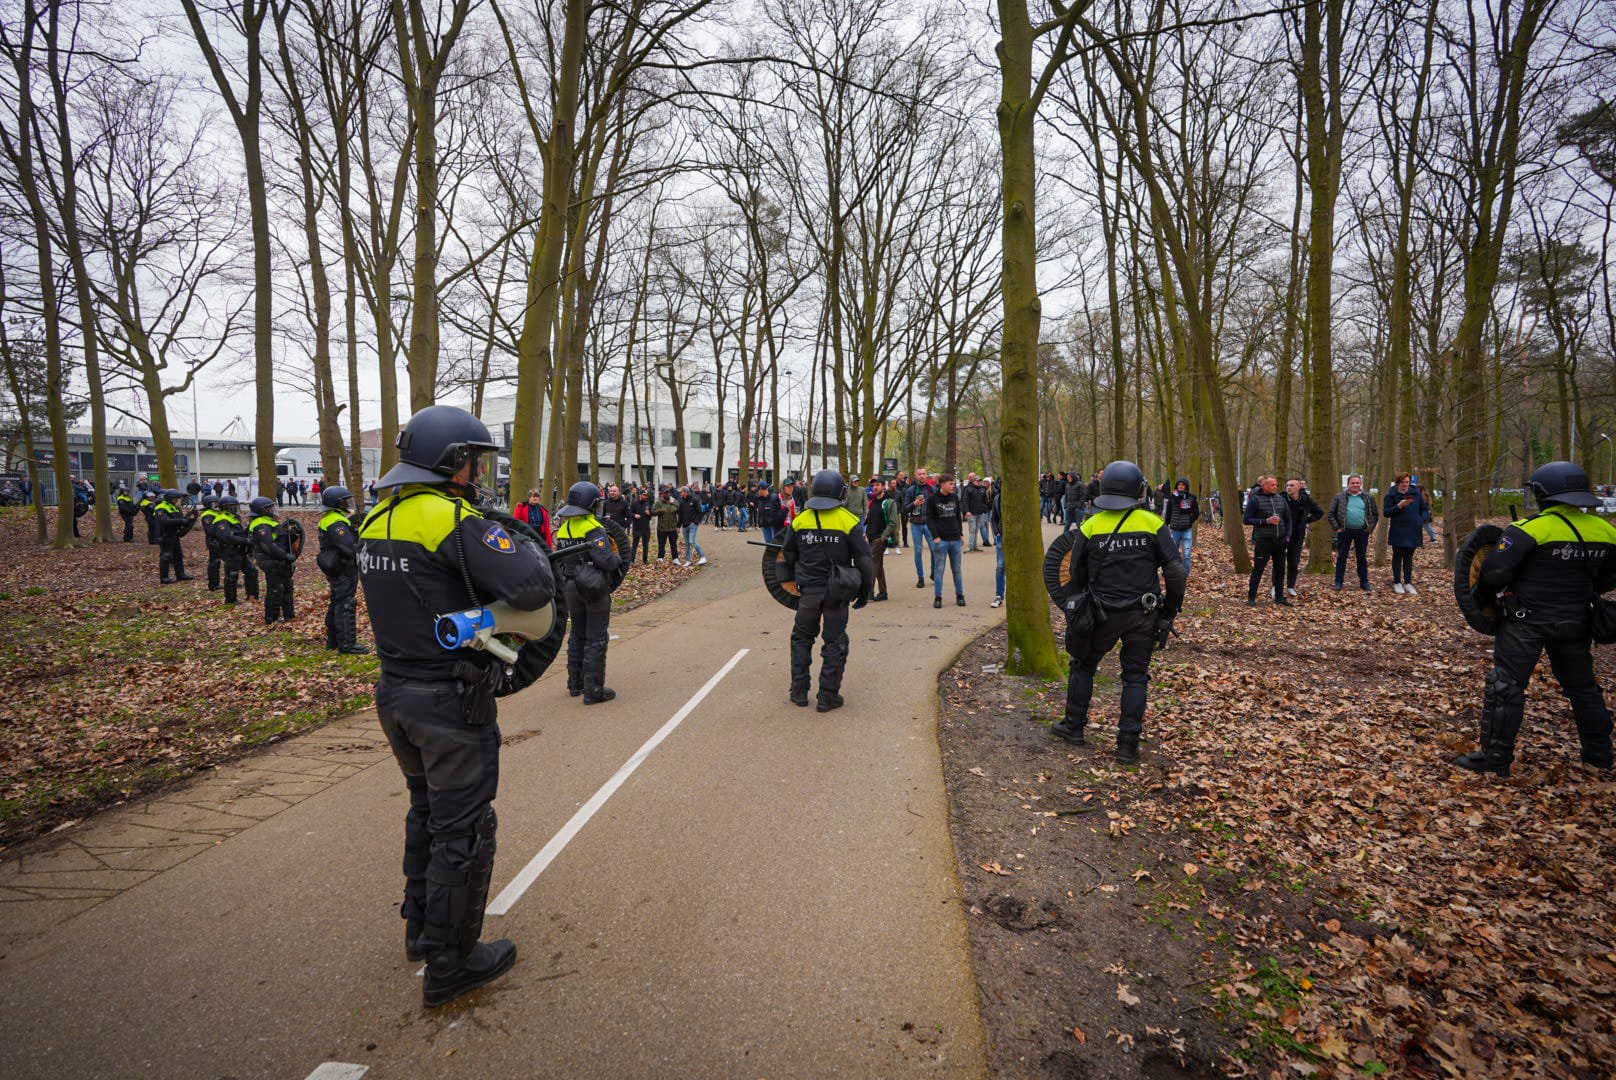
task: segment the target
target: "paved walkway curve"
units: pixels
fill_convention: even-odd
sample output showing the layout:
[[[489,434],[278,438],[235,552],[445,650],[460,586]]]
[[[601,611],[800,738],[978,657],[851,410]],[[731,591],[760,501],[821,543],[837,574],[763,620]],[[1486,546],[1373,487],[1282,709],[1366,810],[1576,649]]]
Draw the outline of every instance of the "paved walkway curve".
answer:
[[[507,978],[443,1011],[424,1011],[397,917],[404,787],[369,717],[355,717],[286,743],[140,807],[112,812],[70,832],[54,851],[0,867],[0,1076],[29,1077],[310,1077],[435,1077],[767,1077],[983,1075],[986,1055],[949,837],[935,729],[935,677],[965,642],[992,623],[992,550],[965,556],[969,608],[931,608],[931,589],[914,588],[908,550],[887,559],[893,599],[853,614],[845,709],[825,716],[786,703],[788,616],[760,587],[757,551],[730,532],[703,537],[715,562],[682,589],[619,620],[607,670],[618,700],[584,710],[553,674],[503,706],[498,891],[596,797],[598,809],[490,930],[518,941],[522,959]],[[680,712],[683,719],[626,779],[624,765]]]

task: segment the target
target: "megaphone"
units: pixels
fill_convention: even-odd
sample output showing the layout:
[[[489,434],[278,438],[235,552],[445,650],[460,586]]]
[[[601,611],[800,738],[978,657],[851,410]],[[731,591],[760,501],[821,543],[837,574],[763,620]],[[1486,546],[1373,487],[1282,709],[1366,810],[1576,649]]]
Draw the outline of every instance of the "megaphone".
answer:
[[[445,650],[464,648],[485,650],[508,664],[516,664],[518,651],[499,639],[499,635],[508,635],[528,641],[541,639],[549,635],[557,620],[554,601],[534,610],[519,610],[502,601],[483,607],[469,609],[440,616],[436,622],[435,637]]]

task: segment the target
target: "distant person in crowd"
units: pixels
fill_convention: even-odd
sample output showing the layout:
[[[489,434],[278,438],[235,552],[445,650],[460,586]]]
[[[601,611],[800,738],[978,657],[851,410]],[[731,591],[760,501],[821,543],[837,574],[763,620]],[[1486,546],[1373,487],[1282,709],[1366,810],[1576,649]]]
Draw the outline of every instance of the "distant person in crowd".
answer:
[[[606,496],[601,505],[601,519],[613,521],[626,532],[632,531],[632,514],[631,501],[626,497],[619,485],[614,483],[609,485]]]
[[[990,487],[990,506],[989,517],[993,535],[996,560],[995,575],[995,597],[990,606],[994,608],[1002,607],[1006,588],[1006,577],[1002,514],[1002,478],[994,478]]]
[[[932,578],[934,589],[934,608],[942,608],[942,577],[945,561],[951,567],[957,606],[966,606],[962,579],[963,531],[963,513],[954,478],[947,473],[940,477],[937,491],[930,495],[926,504],[926,519],[932,538]]]
[[[775,543],[780,532],[788,522],[788,511],[784,500],[778,495],[771,492],[766,483],[761,489],[757,503],[757,521],[763,533],[764,543]]]
[[[706,565],[707,561],[703,550],[697,540],[698,530],[703,517],[699,499],[688,487],[681,490],[679,500],[678,524],[684,547],[682,561],[683,565],[689,566]]]
[[[897,501],[889,493],[884,477],[876,476],[871,481],[864,516],[864,530],[871,547],[876,593],[871,599],[876,602],[888,600],[887,584],[884,569],[884,554],[893,544],[900,528]]]
[[[1194,527],[1201,514],[1198,498],[1191,492],[1188,478],[1181,477],[1177,481],[1167,503],[1166,519],[1169,529],[1169,534],[1180,555],[1186,575],[1191,571],[1195,538]]]
[[[657,526],[657,535],[658,559],[678,562],[678,530],[679,506],[670,489],[664,487],[652,507]]]
[[[1063,527],[1069,531],[1080,526],[1085,516],[1085,510],[1091,497],[1091,485],[1081,479],[1076,469],[1067,471],[1065,485],[1061,495]]]
[[[923,552],[928,562],[931,558],[933,538],[927,518],[927,503],[934,489],[929,479],[928,472],[923,466],[915,469],[915,480],[903,497],[909,510],[912,546],[917,576],[917,588],[925,588],[925,569],[922,562]]]
[[[536,489],[529,489],[527,499],[515,507],[513,516],[526,523],[543,537],[546,545],[553,550],[555,546],[555,539],[550,512],[543,506],[541,493]]]
[[[1286,502],[1290,512],[1289,533],[1286,542],[1286,596],[1298,597],[1297,588],[1301,559],[1306,546],[1307,530],[1310,525],[1324,517],[1325,511],[1313,498],[1302,478],[1292,477],[1286,481]]]
[[[1383,512],[1388,522],[1387,541],[1392,550],[1393,591],[1400,594],[1417,595],[1412,578],[1414,551],[1424,544],[1424,527],[1430,518],[1430,509],[1421,491],[1413,486],[1410,473],[1399,473],[1385,497]]]
[[[1257,594],[1265,569],[1272,560],[1273,595],[1275,603],[1282,606],[1290,606],[1284,592],[1286,541],[1290,531],[1289,508],[1284,495],[1279,492],[1277,477],[1270,475],[1260,478],[1257,486],[1248,496],[1243,517],[1244,523],[1251,526],[1254,551],[1254,566],[1248,582],[1248,606],[1257,606]]]
[[[1343,587],[1349,548],[1356,560],[1360,588],[1365,592],[1371,592],[1367,551],[1368,539],[1378,524],[1379,512],[1374,500],[1364,489],[1363,478],[1358,473],[1348,476],[1347,488],[1334,497],[1328,515],[1328,520],[1337,537],[1337,544],[1334,587],[1339,592]]]
[[[992,546],[989,530],[988,516],[990,511],[988,484],[973,472],[968,474],[967,484],[962,494],[962,503],[965,509],[969,532],[968,551],[977,551],[981,545]]]
[[[635,493],[630,512],[631,530],[630,563],[636,549],[640,550],[642,563],[649,563],[650,534],[653,517],[650,493],[648,489],[639,489]]]

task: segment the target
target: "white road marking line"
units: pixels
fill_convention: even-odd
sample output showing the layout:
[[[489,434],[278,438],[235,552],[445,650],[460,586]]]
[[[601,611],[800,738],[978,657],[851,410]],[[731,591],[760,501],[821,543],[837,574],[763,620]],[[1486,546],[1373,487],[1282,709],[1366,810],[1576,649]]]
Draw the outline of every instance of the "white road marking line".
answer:
[[[632,756],[572,817],[496,897],[486,910],[489,915],[499,916],[507,914],[530,886],[609,799],[651,754],[708,695],[750,650],[743,647],[733,656],[659,729]]]
[[[365,1065],[334,1062],[325,1062],[314,1069],[305,1080],[360,1080],[369,1070],[369,1066]]]

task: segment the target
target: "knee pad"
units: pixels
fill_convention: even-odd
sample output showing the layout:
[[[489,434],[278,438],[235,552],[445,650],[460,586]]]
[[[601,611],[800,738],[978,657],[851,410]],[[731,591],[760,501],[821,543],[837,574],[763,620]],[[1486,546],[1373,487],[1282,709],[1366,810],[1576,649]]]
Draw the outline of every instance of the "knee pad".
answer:
[[[1485,697],[1489,703],[1505,706],[1517,705],[1524,702],[1524,689],[1502,668],[1496,666],[1489,672],[1485,685]]]

